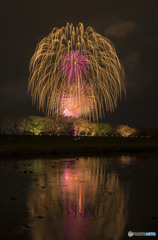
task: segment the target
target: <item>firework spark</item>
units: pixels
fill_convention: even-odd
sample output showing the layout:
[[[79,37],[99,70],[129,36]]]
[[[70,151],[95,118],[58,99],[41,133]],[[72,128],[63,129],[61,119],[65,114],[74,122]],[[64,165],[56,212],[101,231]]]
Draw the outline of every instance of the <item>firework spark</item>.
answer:
[[[62,60],[62,62],[60,66],[62,71],[64,72],[67,77],[69,82],[71,81],[74,82],[78,83],[78,81],[82,78],[86,77],[87,74],[89,69],[89,65],[88,60],[86,56],[80,53],[78,52],[80,51],[72,51],[70,52],[65,54],[65,55]]]
[[[108,39],[95,32],[94,28],[88,27],[85,31],[82,22],[76,28],[71,24],[67,23],[66,27],[59,28],[54,28],[51,33],[38,44],[34,54],[30,62],[30,75],[28,89],[31,92],[33,103],[37,100],[39,109],[46,110],[49,115],[64,115],[68,116],[92,118],[93,120],[97,120],[103,117],[106,109],[106,111],[113,111],[117,104],[118,97],[120,99],[123,91],[125,94],[124,77],[124,70],[120,63],[113,45]]]
[[[67,117],[73,117],[78,118],[83,116],[88,117],[89,113],[89,111],[92,111],[93,107],[94,99],[91,98],[88,93],[89,89],[89,87],[87,86],[80,86],[80,94],[78,94],[78,86],[77,88],[75,84],[72,84],[67,90],[63,91],[63,93],[60,99],[60,109],[63,115]],[[51,107],[52,106],[53,106],[54,99],[52,99]]]

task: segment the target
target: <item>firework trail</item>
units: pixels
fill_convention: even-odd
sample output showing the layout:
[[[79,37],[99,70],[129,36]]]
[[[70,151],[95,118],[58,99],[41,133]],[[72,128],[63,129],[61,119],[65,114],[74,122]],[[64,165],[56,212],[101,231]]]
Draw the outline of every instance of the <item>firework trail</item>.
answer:
[[[113,111],[117,104],[118,97],[120,99],[123,91],[125,94],[124,77],[124,70],[120,63],[113,45],[108,39],[95,32],[94,28],[88,27],[85,31],[82,22],[76,28],[71,24],[67,23],[67,26],[59,29],[55,27],[47,37],[43,38],[37,46],[34,54],[30,62],[30,75],[28,89],[31,93],[33,102],[37,101],[39,109],[46,111],[50,115],[64,115],[70,117],[80,117],[91,118],[94,120],[104,117],[105,111]]]

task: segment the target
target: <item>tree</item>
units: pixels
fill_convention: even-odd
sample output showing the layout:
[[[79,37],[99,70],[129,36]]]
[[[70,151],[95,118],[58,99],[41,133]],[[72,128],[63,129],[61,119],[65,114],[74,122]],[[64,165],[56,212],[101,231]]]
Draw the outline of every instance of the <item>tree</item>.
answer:
[[[18,133],[19,128],[18,130],[18,128],[20,123],[22,119],[22,117],[14,114],[8,116],[8,121],[7,119],[8,124],[6,125],[8,125],[8,129],[10,133],[14,134]]]
[[[127,125],[121,125],[117,127],[116,132],[120,134],[121,134],[121,136],[127,137],[131,135],[136,133],[136,129],[134,128],[132,128]]]
[[[21,121],[19,125],[19,130],[23,132],[25,135],[27,131],[28,132],[31,132],[35,134],[36,135],[40,134],[41,131],[42,133],[45,129],[44,128],[44,118],[42,117],[34,116],[30,116],[28,117],[23,117],[23,119]]]
[[[107,133],[112,131],[113,129],[113,128],[110,124],[106,123],[100,123],[98,124],[97,125],[97,135],[102,136],[106,135]]]
[[[73,135],[74,133],[74,124],[72,120],[72,119],[64,117],[54,116],[52,117],[48,117],[44,118],[44,121],[45,131],[52,134],[53,135]]]
[[[44,132],[49,133],[53,134],[51,135],[55,135],[57,134],[58,126],[58,122],[56,117],[45,117],[44,120]]]
[[[6,110],[0,110],[0,134],[5,134],[7,130],[8,126],[8,120],[9,112]]]

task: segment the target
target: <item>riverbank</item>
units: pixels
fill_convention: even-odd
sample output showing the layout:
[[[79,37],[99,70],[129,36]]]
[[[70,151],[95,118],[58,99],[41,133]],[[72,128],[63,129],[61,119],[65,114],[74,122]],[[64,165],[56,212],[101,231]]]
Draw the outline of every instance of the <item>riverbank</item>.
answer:
[[[138,138],[111,137],[88,137],[56,136],[37,136],[5,135],[0,135],[0,157],[27,157],[48,155],[57,156],[77,156],[102,155],[108,153],[126,153],[149,152],[158,152],[158,138],[151,138],[153,137],[148,138],[144,137]]]

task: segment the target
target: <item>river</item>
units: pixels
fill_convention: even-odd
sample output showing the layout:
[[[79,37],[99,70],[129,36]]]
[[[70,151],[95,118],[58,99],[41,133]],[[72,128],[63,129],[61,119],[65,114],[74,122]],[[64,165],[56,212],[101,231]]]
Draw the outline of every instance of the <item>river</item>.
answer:
[[[41,159],[0,159],[0,187],[1,191],[0,198],[0,225],[1,239],[32,240],[121,240],[128,239],[128,232],[158,232],[158,156],[150,154],[146,155],[130,155],[95,157],[63,158]]]

